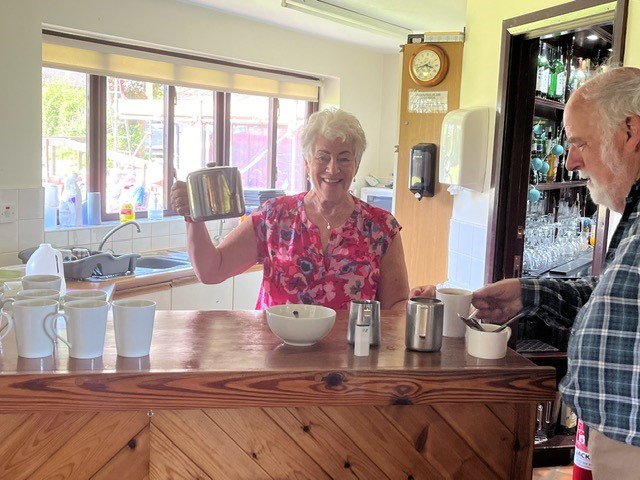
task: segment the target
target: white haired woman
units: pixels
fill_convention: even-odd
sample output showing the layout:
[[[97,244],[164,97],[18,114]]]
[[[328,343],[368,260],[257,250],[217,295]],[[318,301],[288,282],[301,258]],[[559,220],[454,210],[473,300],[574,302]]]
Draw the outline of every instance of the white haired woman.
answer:
[[[347,309],[351,300],[379,300],[383,309],[404,309],[409,292],[407,273],[398,222],[388,211],[366,204],[350,194],[349,190],[366,146],[365,134],[356,116],[339,109],[327,109],[311,115],[302,135],[303,156],[312,187],[310,191],[269,200],[230,233],[218,247],[214,246],[203,223],[187,222],[187,247],[196,275],[205,284],[219,283],[244,271],[259,261],[263,264],[265,274],[255,308],[264,309],[276,304],[301,303],[322,305],[337,309]],[[178,214],[188,216],[186,184],[177,181],[171,189],[171,204]]]

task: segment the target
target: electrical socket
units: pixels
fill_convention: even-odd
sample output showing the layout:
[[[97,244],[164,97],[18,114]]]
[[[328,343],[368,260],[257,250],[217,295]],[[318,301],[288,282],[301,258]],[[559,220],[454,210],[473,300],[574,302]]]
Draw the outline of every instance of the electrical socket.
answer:
[[[10,223],[16,221],[16,208],[15,204],[3,203],[5,204],[0,204],[0,223]]]

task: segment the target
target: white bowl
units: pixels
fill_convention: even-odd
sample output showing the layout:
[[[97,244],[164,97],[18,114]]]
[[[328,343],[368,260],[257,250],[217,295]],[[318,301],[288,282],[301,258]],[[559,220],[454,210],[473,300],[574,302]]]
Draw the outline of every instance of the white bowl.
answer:
[[[300,304],[289,304],[285,305],[272,306],[266,310],[268,324],[273,333],[281,339],[287,344],[297,346],[305,346],[312,345],[327,335],[334,325],[336,314],[335,310],[324,306]]]

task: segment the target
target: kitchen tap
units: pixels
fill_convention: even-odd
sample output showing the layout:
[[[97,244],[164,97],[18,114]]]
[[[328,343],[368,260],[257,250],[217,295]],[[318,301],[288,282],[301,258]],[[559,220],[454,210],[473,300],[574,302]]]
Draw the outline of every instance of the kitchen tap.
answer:
[[[140,225],[134,220],[130,220],[115,227],[108,232],[107,233],[103,238],[98,248],[98,251],[102,251],[102,249],[107,240],[117,231],[122,228],[126,226],[131,224],[136,226],[138,234],[139,233],[141,232]]]

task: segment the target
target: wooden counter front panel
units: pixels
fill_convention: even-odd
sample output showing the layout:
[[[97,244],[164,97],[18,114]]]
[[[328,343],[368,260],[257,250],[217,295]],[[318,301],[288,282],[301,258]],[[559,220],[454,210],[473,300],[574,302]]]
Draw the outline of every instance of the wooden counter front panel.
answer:
[[[530,478],[533,431],[534,405],[484,404],[442,404],[434,405],[339,407],[262,408],[156,411],[149,417],[146,412],[103,413],[12,414],[0,415],[0,479],[140,479],[165,480],[175,478],[243,479],[324,478],[397,479],[502,479],[506,480]]]
[[[533,436],[533,407],[523,405],[516,408],[505,404],[474,406],[449,404],[436,406],[326,407],[244,409],[218,409],[191,411],[157,412],[152,419],[151,466],[151,480],[172,479],[176,464],[184,469],[179,478],[250,479],[298,478],[424,479],[488,480],[530,478],[531,458],[526,454]],[[516,428],[522,417],[527,418],[529,428]]]
[[[0,414],[0,479],[14,480],[88,479],[119,479],[135,480],[148,478],[149,440],[149,420],[146,412],[104,413],[62,413]]]

